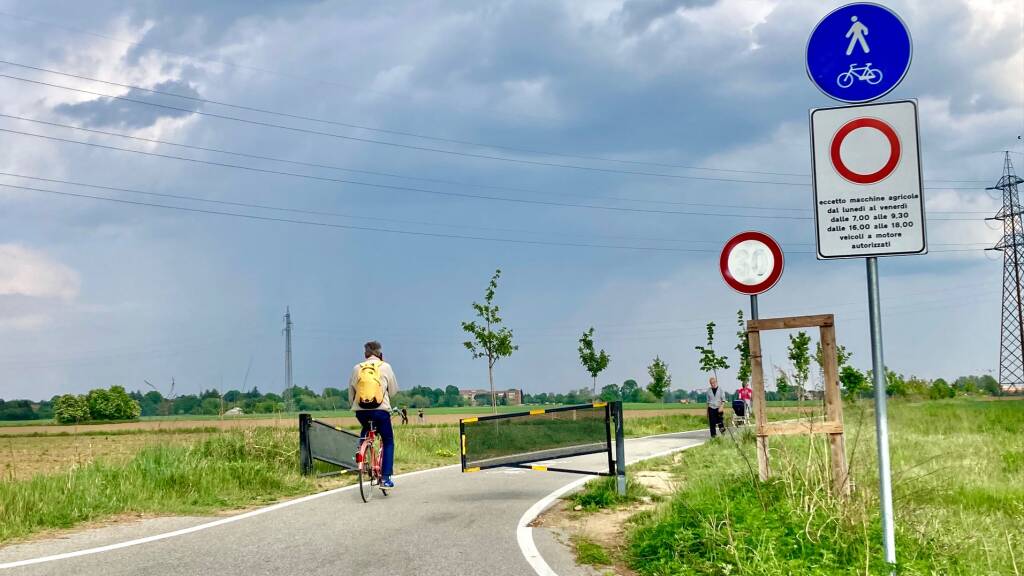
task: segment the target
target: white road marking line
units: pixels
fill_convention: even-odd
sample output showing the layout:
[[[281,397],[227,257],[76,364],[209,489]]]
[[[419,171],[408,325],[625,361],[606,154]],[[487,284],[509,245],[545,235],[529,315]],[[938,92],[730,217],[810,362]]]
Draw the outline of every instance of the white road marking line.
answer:
[[[550,567],[541,555],[535,544],[533,537],[533,528],[528,525],[532,522],[558,498],[566,493],[576,489],[597,476],[585,476],[554,491],[536,503],[523,514],[517,526],[517,541],[523,555],[538,576],[559,576],[556,572]],[[635,461],[656,458],[701,445],[703,441],[687,446],[679,446],[649,455]],[[656,435],[640,438],[638,440],[691,432],[700,432],[701,430]]]
[[[324,497],[357,488],[358,483],[347,486],[298,498],[196,526],[128,541],[87,549],[0,564],[0,570],[25,566],[107,552],[193,533],[242,520]],[[411,477],[416,475],[459,467],[457,464],[443,467],[422,470],[394,476],[395,479]]]

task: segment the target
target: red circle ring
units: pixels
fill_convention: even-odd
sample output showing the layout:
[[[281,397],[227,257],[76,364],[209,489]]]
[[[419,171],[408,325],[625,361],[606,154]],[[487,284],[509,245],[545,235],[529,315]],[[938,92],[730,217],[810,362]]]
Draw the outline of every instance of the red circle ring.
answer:
[[[900,140],[894,129],[888,124],[876,118],[857,118],[842,126],[837,132],[833,138],[830,149],[830,153],[833,166],[844,179],[854,183],[864,185],[877,183],[890,175],[898,165],[901,157],[901,149]],[[843,163],[840,152],[841,146],[844,140],[850,133],[859,128],[873,128],[881,132],[887,139],[890,145],[890,152],[889,159],[883,167],[874,173],[863,174],[852,171]]]
[[[755,295],[765,292],[773,287],[781,277],[784,267],[784,257],[780,245],[770,236],[764,233],[755,231],[747,231],[736,235],[725,244],[720,256],[720,270],[725,283],[738,292],[749,295]],[[749,285],[741,283],[730,274],[728,267],[728,258],[733,249],[739,244],[748,240],[753,240],[761,242],[766,245],[773,254],[775,263],[771,272],[763,282],[755,285]]]

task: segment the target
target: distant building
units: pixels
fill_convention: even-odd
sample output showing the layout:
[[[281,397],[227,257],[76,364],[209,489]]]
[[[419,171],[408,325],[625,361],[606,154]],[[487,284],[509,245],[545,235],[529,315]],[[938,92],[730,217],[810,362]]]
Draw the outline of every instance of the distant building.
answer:
[[[495,395],[498,400],[505,398],[508,405],[518,405],[522,403],[522,398],[521,391],[517,389],[510,389],[508,390],[496,390]],[[482,404],[475,401],[478,396],[484,395],[489,398],[490,394],[490,390],[482,389],[460,389],[459,393],[462,398],[466,400],[468,404],[473,405]]]
[[[1024,387],[1020,386],[1007,385],[1003,384],[1001,388],[1003,394],[1024,394]]]
[[[224,416],[239,416],[244,414],[243,408],[239,407],[234,407],[224,412]]]

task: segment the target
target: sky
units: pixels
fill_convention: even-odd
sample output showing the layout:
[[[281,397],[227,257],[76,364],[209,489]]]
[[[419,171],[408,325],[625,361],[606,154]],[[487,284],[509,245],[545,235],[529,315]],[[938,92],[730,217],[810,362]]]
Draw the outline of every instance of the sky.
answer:
[[[578,336],[590,326],[611,360],[598,385],[647,378],[646,368],[656,355],[668,363],[676,389],[704,386],[697,360],[707,321],[718,323],[717,348],[735,364],[736,314],[749,300],[722,283],[717,256],[728,237],[751,228],[773,235],[787,254],[782,280],[760,298],[761,317],[834,313],[838,338],[862,370],[871,367],[864,260],[815,260],[808,110],[835,104],[808,81],[803,58],[807,37],[819,19],[841,3],[816,0],[702,0],[298,2],[202,1],[74,2],[0,0],[0,360],[0,398],[39,398],[115,385],[191,394],[207,388],[279,391],[284,387],[283,315],[289,307],[294,325],[294,381],[314,389],[341,385],[369,339],[380,340],[402,386],[485,388],[488,368],[465,351],[463,330],[495,269],[503,270],[496,299],[520,349],[494,369],[497,387],[562,392],[591,384],[576,352]],[[1024,170],[1024,7],[1015,0],[911,0],[883,2],[902,16],[914,36],[914,60],[907,78],[887,99],[918,99],[930,254],[879,260],[886,364],[900,373],[930,378],[998,372],[1001,255],[983,251],[1001,236],[985,219],[1000,203],[984,190],[1000,177],[1005,149]],[[765,336],[765,363],[787,367],[785,332]],[[735,387],[735,369],[721,376],[727,390]]]

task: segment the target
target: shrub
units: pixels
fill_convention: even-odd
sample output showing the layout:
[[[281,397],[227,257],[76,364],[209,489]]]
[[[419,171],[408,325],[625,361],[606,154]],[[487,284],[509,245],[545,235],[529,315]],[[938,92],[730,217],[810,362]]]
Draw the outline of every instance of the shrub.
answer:
[[[57,398],[54,403],[54,417],[57,422],[63,424],[69,424],[83,422],[89,420],[90,416],[89,406],[85,397],[81,395],[66,394]]]
[[[128,395],[124,388],[120,386],[112,386],[109,390],[99,389],[94,389],[89,392],[86,399],[90,418],[94,420],[137,420],[141,413],[141,406]]]

